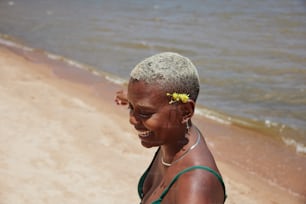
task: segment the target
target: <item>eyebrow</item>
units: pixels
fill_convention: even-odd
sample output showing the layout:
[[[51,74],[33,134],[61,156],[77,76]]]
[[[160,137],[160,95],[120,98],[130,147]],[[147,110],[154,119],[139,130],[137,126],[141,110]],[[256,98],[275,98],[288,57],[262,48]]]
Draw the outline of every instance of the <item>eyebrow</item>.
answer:
[[[150,111],[155,111],[156,109],[157,108],[147,105],[145,105],[137,104],[137,108],[141,110]],[[134,107],[135,109],[135,106]]]

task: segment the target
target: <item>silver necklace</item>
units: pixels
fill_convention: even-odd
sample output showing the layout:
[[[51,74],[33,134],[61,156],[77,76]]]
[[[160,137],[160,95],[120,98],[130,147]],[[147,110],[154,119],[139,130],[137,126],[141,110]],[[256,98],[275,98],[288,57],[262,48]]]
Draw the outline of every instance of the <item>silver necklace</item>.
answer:
[[[170,163],[165,162],[163,159],[163,157],[161,157],[161,160],[162,164],[168,167],[169,167],[173,164],[179,161],[184,158],[187,154],[189,152],[197,146],[200,142],[200,135],[198,131],[197,130],[198,134],[196,135],[198,135],[196,143],[191,146],[188,150],[183,153],[185,154],[182,154],[179,158],[175,160]]]

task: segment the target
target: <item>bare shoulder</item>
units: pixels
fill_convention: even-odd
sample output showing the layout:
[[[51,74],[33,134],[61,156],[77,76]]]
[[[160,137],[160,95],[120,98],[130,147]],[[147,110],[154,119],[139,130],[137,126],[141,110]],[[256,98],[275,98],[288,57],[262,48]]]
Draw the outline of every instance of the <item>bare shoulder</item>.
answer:
[[[204,168],[195,168],[181,175],[176,184],[175,188],[177,192],[175,195],[175,200],[177,204],[184,203],[202,204],[207,203],[211,204],[212,203],[224,203],[224,190],[222,184],[219,179],[216,173],[218,174],[215,170],[211,171],[212,169],[200,166]]]

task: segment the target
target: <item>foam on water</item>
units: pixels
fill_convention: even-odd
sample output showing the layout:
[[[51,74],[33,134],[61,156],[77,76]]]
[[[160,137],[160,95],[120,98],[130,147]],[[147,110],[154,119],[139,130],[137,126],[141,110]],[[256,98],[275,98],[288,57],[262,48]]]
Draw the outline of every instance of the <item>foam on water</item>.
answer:
[[[281,140],[287,147],[295,149],[296,153],[301,154],[306,154],[306,147],[303,142],[304,140],[303,135],[300,135],[299,131],[286,126],[286,125],[273,122],[267,119],[263,121],[252,120],[235,116],[230,116],[230,115],[206,108],[206,107],[201,106],[198,108],[196,108],[195,114],[208,118],[222,124],[229,125],[234,125],[253,130],[257,132],[261,132],[265,135],[273,138],[277,140]],[[286,136],[290,134],[290,137]]]
[[[306,156],[306,146],[303,144],[298,142],[291,138],[286,138],[282,137],[283,142],[288,146],[292,146],[296,151],[296,152],[300,154],[305,154]]]
[[[7,35],[1,34],[0,35],[0,43],[9,47],[13,47],[21,49],[25,51],[33,51],[34,49],[18,43],[13,41],[14,39]]]
[[[97,71],[97,70],[87,65],[81,63],[74,60],[68,59],[62,56],[50,53],[43,51],[42,54],[46,56],[48,59],[56,61],[60,61],[75,68],[86,70],[97,76],[105,76],[105,78],[114,83],[121,84],[125,83],[123,79],[120,80],[119,78],[118,78],[105,75],[105,73]],[[0,34],[0,44],[10,47],[20,49],[26,52],[34,52],[37,50],[36,49],[28,47],[18,42],[13,38],[7,35]]]
[[[205,117],[218,122],[222,124],[228,125],[232,124],[231,122],[231,118],[224,115],[222,115],[208,109],[202,108],[196,108],[195,110],[195,114]]]

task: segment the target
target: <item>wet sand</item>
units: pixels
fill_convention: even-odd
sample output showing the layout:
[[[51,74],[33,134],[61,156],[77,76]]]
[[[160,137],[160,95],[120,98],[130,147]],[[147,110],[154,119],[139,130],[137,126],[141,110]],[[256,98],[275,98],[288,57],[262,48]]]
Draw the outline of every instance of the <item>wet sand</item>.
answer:
[[[128,122],[128,111],[126,107],[117,107],[113,101],[115,91],[122,87],[111,83],[102,77],[95,76],[86,71],[76,69],[68,66],[63,69],[64,65],[59,62],[52,62],[43,57],[41,53],[29,52],[10,48],[0,45],[0,109],[1,113],[0,122],[0,204],[50,203],[139,203],[136,189],[138,180],[140,176],[150,162],[155,149],[145,149],[140,144]],[[196,116],[194,121],[205,134],[207,142],[215,156],[220,170],[224,178],[227,189],[228,199],[226,203],[230,204],[239,203],[290,203],[294,204],[306,202],[305,195],[305,157],[299,156],[287,159],[286,154],[294,154],[288,150],[284,150],[283,154],[273,155],[273,151],[278,151],[280,145],[275,142],[264,142],[260,145],[252,148],[252,144],[259,141],[259,133],[233,126],[221,124],[203,117]],[[246,134],[255,139],[246,142],[243,138]],[[288,165],[295,165],[293,169],[284,168]],[[276,166],[284,171],[273,171]]]

